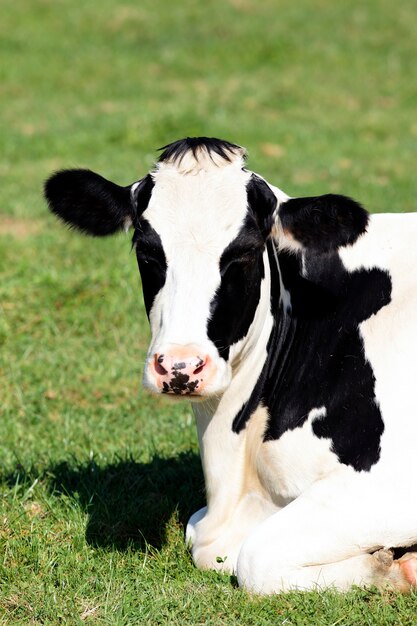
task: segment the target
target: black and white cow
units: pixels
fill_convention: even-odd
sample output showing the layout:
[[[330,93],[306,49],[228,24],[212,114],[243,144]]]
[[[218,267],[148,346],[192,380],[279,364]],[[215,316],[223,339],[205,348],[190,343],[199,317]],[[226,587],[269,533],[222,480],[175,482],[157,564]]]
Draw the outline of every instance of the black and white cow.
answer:
[[[244,150],[232,143],[206,138],[187,139],[166,146],[153,172],[127,188],[119,186],[88,170],[63,171],[52,176],[46,184],[46,196],[52,211],[69,224],[91,235],[106,235],[131,226],[152,334],[144,375],[144,385],[154,393],[189,397],[195,413],[206,485],[207,506],[191,516],[186,533],[196,566],[236,572],[240,584],[251,591],[266,593],[331,586],[344,590],[352,585],[389,584],[403,591],[417,584],[417,553],[409,552],[395,561],[391,548],[417,543],[417,403],[415,394],[417,347],[417,277],[411,249],[417,239],[417,215],[370,215],[356,202],[339,194],[293,199],[246,168]]]

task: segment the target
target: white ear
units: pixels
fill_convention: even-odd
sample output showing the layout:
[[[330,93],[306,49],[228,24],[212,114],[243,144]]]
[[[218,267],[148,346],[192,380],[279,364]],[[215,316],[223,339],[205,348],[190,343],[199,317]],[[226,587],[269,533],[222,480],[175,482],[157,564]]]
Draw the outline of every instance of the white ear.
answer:
[[[130,187],[130,196],[131,204],[135,209],[135,217],[138,218],[147,209],[154,186],[154,181],[151,174],[147,174],[145,177],[133,183]],[[132,220],[126,220],[125,227],[126,232],[133,224]]]
[[[130,190],[131,198],[133,202],[136,197],[136,195],[135,193],[137,189],[142,181],[142,179],[139,180],[131,185]]]
[[[137,190],[140,185],[142,181],[142,179],[132,184],[130,188],[130,195],[132,206],[134,206],[137,200]],[[133,221],[131,216],[127,216],[123,225],[123,230],[127,233],[132,226],[133,225]]]
[[[274,224],[272,230],[272,235],[277,243],[279,248],[280,249],[284,249],[295,252],[295,251],[302,250],[302,246],[299,242],[295,240],[291,233],[283,228],[279,215],[280,207],[291,198],[279,188],[269,183],[267,183],[277,199],[277,204],[274,216]]]

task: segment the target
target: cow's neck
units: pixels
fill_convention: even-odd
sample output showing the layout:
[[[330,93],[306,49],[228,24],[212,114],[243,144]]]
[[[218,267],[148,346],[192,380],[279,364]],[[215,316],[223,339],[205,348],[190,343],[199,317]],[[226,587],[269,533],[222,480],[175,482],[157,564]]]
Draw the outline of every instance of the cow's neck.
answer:
[[[197,423],[200,451],[205,478],[207,502],[210,514],[216,516],[227,515],[240,498],[245,489],[245,482],[248,474],[246,465],[248,461],[248,429],[239,427],[240,421],[245,425],[247,420],[260,406],[259,384],[268,354],[268,347],[276,326],[271,310],[278,309],[284,304],[280,302],[281,293],[280,278],[275,251],[270,241],[264,255],[265,277],[262,282],[260,300],[255,317],[247,336],[233,351],[233,376],[230,386],[220,398],[193,405]]]

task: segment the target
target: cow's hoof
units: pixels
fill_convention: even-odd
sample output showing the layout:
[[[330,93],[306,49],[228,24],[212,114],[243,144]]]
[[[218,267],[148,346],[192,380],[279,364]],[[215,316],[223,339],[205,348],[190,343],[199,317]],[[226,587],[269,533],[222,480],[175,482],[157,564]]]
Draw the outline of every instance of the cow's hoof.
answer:
[[[408,582],[411,587],[417,588],[417,552],[410,552],[403,555],[397,562],[405,578]]]
[[[412,589],[417,587],[417,552],[411,552],[404,554],[399,560],[394,560],[393,550],[381,550],[373,554],[376,561],[378,574],[377,585],[383,587],[390,586],[403,593],[407,593]]]

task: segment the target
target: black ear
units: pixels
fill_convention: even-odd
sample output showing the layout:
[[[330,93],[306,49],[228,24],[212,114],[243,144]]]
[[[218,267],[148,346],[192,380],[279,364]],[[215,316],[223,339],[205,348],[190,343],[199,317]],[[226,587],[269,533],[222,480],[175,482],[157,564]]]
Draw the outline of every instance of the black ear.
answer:
[[[267,238],[271,231],[274,221],[274,214],[277,204],[277,199],[273,192],[265,181],[257,176],[253,174],[247,184],[247,190],[248,204],[256,219],[259,227],[264,237]]]
[[[58,172],[50,177],[45,184],[45,194],[50,210],[68,224],[83,232],[97,236],[103,236],[112,234],[117,231],[128,227],[136,221],[138,189],[142,182],[135,186],[134,194],[131,194],[131,186],[123,187],[112,182],[89,170],[78,169]]]
[[[302,246],[324,252],[336,249],[341,246],[353,244],[360,235],[366,231],[368,220],[368,213],[359,203],[345,196],[330,194],[321,196],[289,199],[279,207],[279,217],[284,231],[284,235],[288,235]]]

